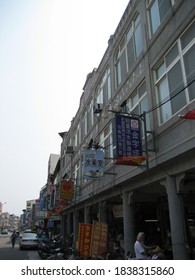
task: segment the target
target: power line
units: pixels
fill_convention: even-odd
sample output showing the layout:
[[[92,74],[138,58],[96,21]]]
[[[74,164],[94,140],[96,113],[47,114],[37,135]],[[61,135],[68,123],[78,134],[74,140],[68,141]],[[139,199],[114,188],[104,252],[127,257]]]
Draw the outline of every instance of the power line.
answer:
[[[193,78],[189,83],[180,90],[171,96],[170,94],[170,97],[164,99],[164,101],[163,101],[147,111],[145,111],[145,114],[147,114],[157,109],[166,103],[174,98],[182,92],[194,82],[195,82],[195,78]]]

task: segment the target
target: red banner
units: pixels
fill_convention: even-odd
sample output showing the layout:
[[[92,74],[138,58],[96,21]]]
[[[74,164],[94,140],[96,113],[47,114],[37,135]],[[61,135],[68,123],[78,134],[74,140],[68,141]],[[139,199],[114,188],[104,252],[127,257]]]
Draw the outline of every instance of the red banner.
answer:
[[[126,157],[121,157],[117,158],[115,164],[122,165],[138,166],[142,164],[147,158],[146,156],[128,156]]]
[[[79,235],[78,244],[78,248],[80,255],[86,257],[90,256],[91,243],[92,225],[93,224],[88,224],[80,223],[79,226]]]

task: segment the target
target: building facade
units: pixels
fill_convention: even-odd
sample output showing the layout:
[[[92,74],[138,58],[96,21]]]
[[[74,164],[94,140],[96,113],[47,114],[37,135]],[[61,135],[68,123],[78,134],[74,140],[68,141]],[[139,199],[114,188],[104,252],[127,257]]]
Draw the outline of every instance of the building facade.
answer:
[[[129,251],[133,253],[133,247],[138,231],[145,231],[148,244],[157,244],[163,247],[169,259],[195,259],[195,253],[195,120],[179,118],[178,115],[184,115],[195,108],[195,2],[191,0],[168,0],[164,1],[152,0],[131,0],[128,5],[114,33],[109,39],[107,48],[98,67],[88,74],[86,80],[80,100],[80,105],[68,131],[60,134],[62,138],[60,161],[61,180],[74,179],[74,197],[71,202],[64,207],[62,218],[63,233],[67,235],[74,233],[74,239],[75,245],[78,237],[78,223],[90,223],[94,220],[107,222],[109,230],[109,240],[113,240],[119,235],[123,236],[123,243],[125,254]],[[140,120],[142,136],[142,154],[145,158],[145,162],[139,166],[116,164],[116,130],[113,125],[113,121],[117,115],[124,116],[135,116]],[[85,150],[102,150],[104,154],[104,174],[102,179],[86,179],[83,175],[83,152]]]

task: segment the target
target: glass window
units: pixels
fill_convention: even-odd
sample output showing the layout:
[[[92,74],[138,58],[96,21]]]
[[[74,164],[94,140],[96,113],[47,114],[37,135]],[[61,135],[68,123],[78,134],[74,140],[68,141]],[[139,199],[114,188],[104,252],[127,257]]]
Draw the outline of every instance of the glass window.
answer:
[[[126,77],[127,70],[126,55],[125,50],[124,50],[121,55],[120,60],[121,73],[121,77],[122,81],[124,81]]]
[[[134,65],[135,59],[135,54],[133,42],[133,38],[131,38],[128,43],[127,46],[127,53],[128,65],[128,69],[132,69],[130,68]]]
[[[135,47],[136,57],[138,57],[141,53],[143,49],[142,40],[141,28],[141,24],[140,24],[136,27],[135,32]]]
[[[163,79],[159,85],[158,86],[158,96],[159,102],[160,104],[164,103],[160,108],[160,119],[161,123],[165,122],[167,120],[171,117],[171,106],[170,102],[163,103],[169,99],[169,92],[168,83],[167,79]]]
[[[87,130],[88,132],[91,127],[92,127],[93,123],[93,105],[92,101],[91,101],[88,106],[87,111]]]
[[[154,34],[166,16],[168,12],[171,8],[172,6],[172,2],[175,2],[171,0],[153,0],[155,1],[151,1],[151,5],[149,7],[149,13],[150,23],[151,33]]]
[[[105,70],[104,74],[100,80],[100,81],[97,87],[96,88],[96,103],[99,104],[104,104],[108,102],[111,97],[111,84],[110,73],[110,69],[109,67]]]
[[[150,11],[150,15],[151,29],[152,34],[154,34],[159,26],[160,24],[160,19],[159,14],[158,3],[156,0],[151,7]]]
[[[132,98],[132,106],[134,106],[138,103],[139,99],[139,96],[137,92]]]
[[[148,101],[148,97],[146,94],[141,100],[140,105],[141,110],[142,114],[143,112],[147,112],[149,107]],[[147,130],[150,130],[150,123],[149,114],[146,114],[146,124]]]
[[[166,55],[163,62],[160,65],[155,71],[156,81],[157,97],[159,110],[160,122],[161,124],[170,118],[185,106],[189,102],[195,98],[195,84],[192,82],[194,78],[195,68],[195,38],[192,34],[191,26],[181,38],[179,38],[173,47]],[[185,47],[185,49],[182,49],[182,46]]]
[[[195,21],[188,29],[181,38],[181,44],[183,50],[193,39],[194,41],[195,35]]]
[[[160,19],[161,23],[162,21],[165,17],[170,9],[171,9],[172,5],[171,0],[158,0],[159,9]]]
[[[135,114],[136,115],[141,115],[145,110],[145,112],[149,110],[148,98],[146,88],[146,84],[144,81],[131,96],[127,101],[127,105],[129,108],[131,113]],[[148,131],[150,129],[150,125],[149,114],[146,114],[146,121]]]
[[[164,62],[157,68],[156,73],[156,77],[157,81],[161,76],[162,78],[162,75],[164,75],[166,69],[165,66]]]
[[[195,80],[194,82],[195,76],[195,43],[192,48],[187,51],[184,56],[184,61],[186,76],[188,85],[190,82],[189,88],[188,86],[189,96],[189,100],[193,100],[195,97]]]
[[[105,157],[106,158],[108,158],[105,161],[105,165],[107,165],[111,162],[112,162],[113,155],[113,151],[112,136],[112,123],[110,123],[104,130],[101,134],[100,137],[100,146],[104,147]]]
[[[178,44],[176,44],[167,55],[165,59],[166,59],[166,66],[168,67],[174,60],[178,55],[179,51],[178,53]]]
[[[144,82],[139,88],[139,97],[141,98],[146,92],[146,83]]]
[[[142,34],[141,29],[140,16],[138,15],[131,23],[131,24],[128,29],[126,34],[123,38],[116,53],[115,58],[115,84],[117,88],[120,84],[120,83],[124,81],[126,77],[126,72],[130,71],[136,60],[141,53],[143,49]]]
[[[186,98],[185,93],[183,90],[181,93],[181,91],[184,87],[183,83],[181,67],[180,61],[179,60],[171,69],[168,73],[168,79],[170,95],[171,101],[172,110],[172,114],[175,114],[180,109],[186,105]],[[180,93],[177,95],[175,94]]]
[[[110,74],[108,77],[108,101],[111,97],[111,83]]]

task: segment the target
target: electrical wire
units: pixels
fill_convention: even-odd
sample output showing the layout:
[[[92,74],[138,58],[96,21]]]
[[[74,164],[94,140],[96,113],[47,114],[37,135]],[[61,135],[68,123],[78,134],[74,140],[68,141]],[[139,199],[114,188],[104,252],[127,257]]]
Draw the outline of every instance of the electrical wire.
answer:
[[[195,82],[195,78],[193,76],[193,79],[189,82],[188,82],[186,86],[185,86],[180,90],[171,96],[170,94],[170,97],[163,99],[165,100],[161,102],[147,111],[145,111],[145,114],[147,114],[157,109],[166,103],[174,98],[182,92],[193,83]]]

